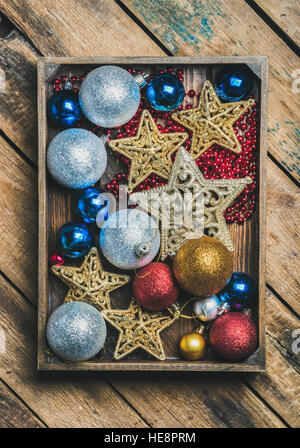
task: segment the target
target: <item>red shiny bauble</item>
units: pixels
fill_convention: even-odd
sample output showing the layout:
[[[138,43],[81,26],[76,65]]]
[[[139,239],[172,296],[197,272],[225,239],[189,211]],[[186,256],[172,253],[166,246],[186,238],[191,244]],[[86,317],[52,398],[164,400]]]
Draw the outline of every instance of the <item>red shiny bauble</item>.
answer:
[[[159,311],[164,309],[173,304],[177,300],[179,293],[179,289],[173,276],[171,268],[167,265],[163,263],[158,262],[156,263],[151,263],[138,271],[133,281],[133,292],[136,299],[139,303],[142,306],[146,309],[152,311]]]
[[[64,258],[60,255],[56,253],[53,254],[49,256],[49,262],[51,266],[56,265],[60,265],[64,264]]]
[[[244,314],[239,312],[230,312],[223,315],[216,320],[212,325],[209,336],[211,345],[216,352],[223,360],[230,361],[241,361],[249,357],[255,350],[257,346],[257,330],[251,318]]]

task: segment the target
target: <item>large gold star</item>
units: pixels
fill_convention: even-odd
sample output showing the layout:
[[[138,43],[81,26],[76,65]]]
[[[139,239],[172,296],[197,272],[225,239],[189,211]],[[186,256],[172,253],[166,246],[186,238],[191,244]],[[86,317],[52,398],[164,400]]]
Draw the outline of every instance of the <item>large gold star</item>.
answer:
[[[138,130],[136,136],[119,139],[111,140],[109,144],[112,149],[122,154],[131,160],[130,174],[128,180],[128,192],[131,193],[136,186],[137,186],[153,173],[164,178],[168,178],[173,164],[171,156],[187,138],[188,134],[183,132],[169,133],[161,133],[158,129],[149,111],[145,109],[141,116]]]
[[[219,99],[212,85],[209,81],[205,81],[201,94],[198,107],[191,109],[180,111],[172,114],[172,118],[180,123],[185,127],[193,131],[191,150],[192,155],[196,159],[215,143],[236,153],[241,153],[241,147],[232,125],[237,121],[240,116],[244,114],[246,110],[254,104],[254,100],[250,99],[246,101],[242,101],[229,103],[222,103]]]
[[[150,313],[143,310],[139,304],[132,298],[128,309],[120,309],[106,310],[102,312],[103,317],[114,327],[119,331],[119,338],[114,353],[114,358],[118,360],[123,358],[138,348],[141,348],[160,360],[165,360],[165,355],[160,336],[160,333],[174,322],[179,317],[179,313],[172,315],[161,312]]]
[[[98,251],[95,247],[90,250],[89,254],[85,257],[84,261],[80,267],[66,266],[58,266],[56,265],[51,268],[52,272],[71,288],[69,290],[64,302],[82,301],[87,302],[102,310],[111,309],[110,292],[128,283],[132,279],[128,276],[104,271],[100,260]]]
[[[233,252],[233,246],[223,213],[248,184],[252,183],[252,179],[248,177],[237,179],[206,179],[200,171],[193,158],[184,148],[179,148],[168,183],[163,186],[132,194],[129,199],[161,222],[161,259],[164,260],[167,256],[175,254],[183,242],[191,238],[198,238],[206,234],[216,237],[226,245]]]

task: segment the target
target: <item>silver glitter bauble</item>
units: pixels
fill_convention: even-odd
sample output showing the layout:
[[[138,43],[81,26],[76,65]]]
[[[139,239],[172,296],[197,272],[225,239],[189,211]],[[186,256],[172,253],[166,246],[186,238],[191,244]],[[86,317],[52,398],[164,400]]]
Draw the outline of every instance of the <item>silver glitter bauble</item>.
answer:
[[[211,321],[215,319],[222,314],[227,311],[229,311],[229,304],[220,300],[216,295],[211,296],[202,300],[195,301],[193,305],[193,311],[196,317],[203,322]]]
[[[93,123],[105,128],[118,127],[129,121],[137,111],[140,101],[140,89],[134,77],[126,70],[120,67],[107,65],[96,68],[87,75],[81,85],[79,93],[79,99],[81,108],[85,116]]]
[[[78,361],[84,361],[92,358],[101,351],[105,342],[107,333],[105,321],[100,312],[94,307],[87,303],[78,301],[63,304],[53,311],[49,319],[47,325],[47,337],[48,343],[51,349],[57,356],[63,360],[75,362]]]
[[[73,128],[64,131],[55,136],[48,147],[47,154],[47,164],[49,172],[57,182],[66,187],[76,189],[82,189],[92,185],[99,180],[106,168],[107,162],[107,156],[103,140],[99,138],[89,131],[82,129]]]
[[[111,264],[125,270],[140,268],[150,263],[154,258],[158,252],[160,245],[160,235],[157,223],[146,213],[136,209],[125,209],[111,215],[103,225],[100,234],[100,246],[103,254]]]

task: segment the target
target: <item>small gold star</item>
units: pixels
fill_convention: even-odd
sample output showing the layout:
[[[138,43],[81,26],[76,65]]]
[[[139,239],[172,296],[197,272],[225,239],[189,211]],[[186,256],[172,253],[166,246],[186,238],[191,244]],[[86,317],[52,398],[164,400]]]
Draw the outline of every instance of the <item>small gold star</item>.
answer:
[[[103,270],[99,255],[97,248],[93,247],[85,258],[84,261],[80,267],[66,266],[52,266],[51,271],[70,287],[70,289],[65,299],[65,302],[82,301],[87,302],[102,310],[107,309],[111,309],[110,292],[128,283],[131,279],[130,276],[107,272]]]
[[[212,85],[209,81],[205,81],[201,94],[198,107],[191,109],[180,111],[172,114],[172,118],[180,123],[185,127],[193,131],[191,149],[191,153],[195,159],[209,149],[213,144],[217,144],[236,153],[241,153],[241,147],[232,125],[245,113],[247,109],[251,107],[254,103],[253,99],[229,103],[222,103],[218,97]]]
[[[114,358],[118,360],[123,358],[138,348],[141,348],[160,360],[165,360],[165,355],[160,336],[160,333],[174,322],[180,315],[175,313],[174,316],[160,312],[151,313],[144,311],[134,298],[130,302],[129,308],[124,310],[119,309],[107,310],[102,312],[103,317],[114,327],[119,331],[119,338],[115,349]]]
[[[188,134],[183,132],[169,133],[161,133],[158,129],[154,120],[148,110],[144,110],[141,116],[138,130],[136,136],[119,139],[111,140],[109,144],[112,149],[122,154],[131,160],[130,174],[128,180],[128,192],[131,193],[134,189],[137,186],[153,173],[164,178],[168,178],[173,164],[171,156],[187,138]]]
[[[175,255],[180,246],[187,240],[193,238],[199,238],[205,234],[216,237],[226,245],[233,252],[233,246],[223,213],[248,184],[252,183],[251,176],[239,179],[207,179],[203,176],[193,158],[184,148],[179,148],[168,183],[163,186],[132,194],[130,199],[161,222],[161,259],[163,260],[170,255]]]

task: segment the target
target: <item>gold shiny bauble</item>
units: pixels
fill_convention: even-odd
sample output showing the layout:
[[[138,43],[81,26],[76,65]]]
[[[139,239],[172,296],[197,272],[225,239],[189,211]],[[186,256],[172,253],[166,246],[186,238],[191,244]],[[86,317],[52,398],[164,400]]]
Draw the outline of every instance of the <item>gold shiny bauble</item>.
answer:
[[[193,332],[187,334],[182,337],[179,344],[179,348],[180,356],[185,359],[190,360],[200,360],[204,356],[206,348],[206,342],[203,336],[197,332]]]
[[[179,249],[174,259],[173,270],[176,278],[182,288],[194,295],[203,297],[210,296],[216,293],[224,287],[233,270],[233,255],[224,244],[215,238],[203,236],[200,238],[187,240]]]

